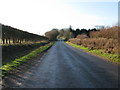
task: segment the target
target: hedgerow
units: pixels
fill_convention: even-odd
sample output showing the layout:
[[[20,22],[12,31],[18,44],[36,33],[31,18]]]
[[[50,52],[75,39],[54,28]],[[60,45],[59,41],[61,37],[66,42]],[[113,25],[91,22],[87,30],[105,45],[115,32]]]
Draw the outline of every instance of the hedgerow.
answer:
[[[78,45],[74,44],[70,42],[65,42],[68,44],[72,46],[86,51],[91,53],[96,54],[103,57],[104,58],[112,61],[113,62],[120,62],[120,58],[119,58],[118,54],[113,54],[105,53],[104,51],[97,49],[91,50],[90,48]]]
[[[101,53],[99,54],[104,57],[104,56],[110,58],[108,59],[112,59],[114,61],[119,61],[115,59],[118,57],[120,57],[119,54],[120,56],[120,49],[119,51],[120,41],[120,35],[119,37],[120,31],[118,29],[120,28],[117,26],[113,26],[115,27],[105,28],[98,31],[94,31],[90,32],[90,37],[86,37],[86,35],[85,34],[81,34],[76,37],[77,38],[72,38],[68,40],[70,42],[74,44],[88,48],[93,51],[90,52],[93,52],[97,54]],[[103,52],[101,52],[97,51],[99,50]]]
[[[85,47],[87,47],[91,49],[100,49],[107,53],[114,54],[118,54],[118,40],[117,39],[113,39],[99,38],[88,38],[84,39],[73,38],[68,40],[70,41],[69,42],[79,45],[81,45]]]

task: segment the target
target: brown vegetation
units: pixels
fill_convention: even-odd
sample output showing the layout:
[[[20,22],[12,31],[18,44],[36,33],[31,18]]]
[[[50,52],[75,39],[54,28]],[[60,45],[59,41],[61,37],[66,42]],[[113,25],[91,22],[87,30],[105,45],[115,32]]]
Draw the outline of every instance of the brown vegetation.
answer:
[[[112,28],[103,29],[99,31],[95,32],[94,31],[90,33],[90,38],[85,38],[85,35],[80,35],[75,38],[69,39],[69,41],[75,44],[81,45],[87,47],[89,47],[91,49],[100,49],[104,51],[105,52],[113,54],[118,54],[118,27],[110,27]]]
[[[91,38],[103,38],[112,39],[110,38],[114,39],[118,39],[118,28],[119,27],[115,26],[114,27],[102,29],[99,31],[95,32],[91,32],[90,35]]]

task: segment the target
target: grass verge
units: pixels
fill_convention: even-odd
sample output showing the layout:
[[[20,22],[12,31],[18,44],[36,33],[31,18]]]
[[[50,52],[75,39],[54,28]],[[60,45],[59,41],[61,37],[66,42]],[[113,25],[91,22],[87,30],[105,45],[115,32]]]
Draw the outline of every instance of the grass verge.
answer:
[[[44,46],[42,46],[38,48],[26,55],[20,58],[14,60],[6,64],[1,67],[0,68],[2,71],[1,77],[3,77],[9,74],[10,71],[15,69],[22,64],[28,61],[29,60],[30,60],[35,57],[39,54],[51,47],[54,43],[52,43],[54,42],[50,43]]]
[[[72,46],[86,51],[97,55],[102,57],[113,62],[117,62],[118,64],[120,61],[120,59],[118,55],[116,54],[112,54],[106,53],[101,50],[96,49],[92,50],[89,48],[82,46],[74,44],[70,42],[65,42],[68,44]]]

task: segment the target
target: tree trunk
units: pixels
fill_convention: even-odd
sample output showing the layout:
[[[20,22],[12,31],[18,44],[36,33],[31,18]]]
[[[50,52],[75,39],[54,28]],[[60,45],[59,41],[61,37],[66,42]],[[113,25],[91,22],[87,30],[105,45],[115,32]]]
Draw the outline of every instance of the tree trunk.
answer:
[[[4,45],[5,43],[5,39],[3,37],[2,41]]]
[[[6,44],[8,44],[8,39],[6,39]]]

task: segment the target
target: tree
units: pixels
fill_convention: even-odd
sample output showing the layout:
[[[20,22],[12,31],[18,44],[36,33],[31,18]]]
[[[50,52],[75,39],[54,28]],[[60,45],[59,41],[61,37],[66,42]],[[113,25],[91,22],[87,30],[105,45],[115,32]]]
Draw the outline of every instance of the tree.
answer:
[[[46,40],[47,38],[43,36],[38,35],[24,31],[18,29],[8,26],[2,25],[2,43],[5,44],[10,44],[11,42],[14,43],[23,43],[23,41],[27,42],[31,41],[29,42],[35,42],[43,40],[43,39]]]
[[[79,36],[78,34],[76,38],[80,39],[84,39],[89,37],[85,34],[80,34]]]
[[[52,29],[52,30],[45,33],[45,35],[48,39],[49,37],[49,40],[53,41],[57,39],[57,37],[59,34],[58,29]]]

